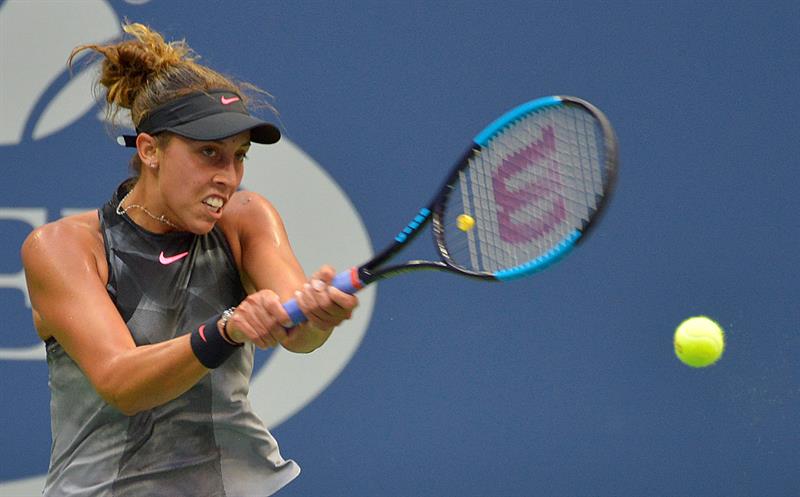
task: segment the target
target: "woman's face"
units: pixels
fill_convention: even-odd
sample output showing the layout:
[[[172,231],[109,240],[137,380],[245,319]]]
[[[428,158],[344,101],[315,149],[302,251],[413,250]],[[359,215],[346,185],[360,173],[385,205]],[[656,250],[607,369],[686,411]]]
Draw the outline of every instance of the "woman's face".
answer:
[[[197,141],[179,136],[172,137],[164,148],[158,151],[158,173],[159,199],[166,217],[185,230],[198,234],[208,233],[220,218],[227,203],[240,185],[243,175],[244,161],[250,146],[250,132],[246,131],[237,135],[216,141]]]

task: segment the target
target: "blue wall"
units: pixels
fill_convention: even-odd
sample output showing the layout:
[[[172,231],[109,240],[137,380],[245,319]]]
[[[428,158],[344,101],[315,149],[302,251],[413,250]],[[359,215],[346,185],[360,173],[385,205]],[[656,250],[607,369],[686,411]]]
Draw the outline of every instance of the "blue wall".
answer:
[[[208,65],[260,85],[274,94],[286,136],[316,160],[350,198],[378,250],[432,194],[442,175],[472,136],[499,113],[525,100],[551,94],[572,94],[591,100],[610,117],[620,139],[621,169],[617,193],[600,227],[575,255],[534,278],[498,286],[435,273],[380,282],[369,327],[355,355],[331,385],[293,417],[272,428],[286,457],[297,459],[304,472],[281,496],[482,496],[799,495],[800,329],[798,186],[800,48],[800,2],[541,2],[371,2],[151,1],[144,3],[107,1],[117,18],[146,22],[173,39],[184,37]],[[21,140],[0,146],[0,208],[44,208],[50,221],[64,208],[99,206],[125,174],[128,154],[107,137],[94,109],[47,138],[34,139],[33,126],[45,103],[35,106]],[[0,482],[46,473],[50,441],[46,365],[40,360],[2,360]],[[683,366],[672,354],[672,331],[683,318],[699,314],[714,316],[727,330],[728,349],[719,364],[700,371]],[[36,343],[23,293],[2,279],[0,348],[25,348]],[[0,273],[8,275],[20,270],[18,248],[30,224],[0,218]],[[70,80],[62,73],[41,99],[52,100]],[[0,35],[0,50],[8,54],[10,41]],[[62,62],[73,46],[58,46]],[[15,98],[5,86],[0,98]],[[424,239],[419,253],[431,254]]]

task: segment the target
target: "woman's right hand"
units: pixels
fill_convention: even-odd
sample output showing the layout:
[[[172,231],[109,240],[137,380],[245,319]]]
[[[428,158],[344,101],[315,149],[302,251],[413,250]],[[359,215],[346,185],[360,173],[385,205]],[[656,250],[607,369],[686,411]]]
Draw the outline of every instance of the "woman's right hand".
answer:
[[[288,329],[292,326],[292,322],[285,310],[277,294],[270,290],[264,289],[248,295],[236,308],[226,325],[227,334],[230,339],[238,343],[250,342],[262,349],[272,348],[285,341],[288,337]]]

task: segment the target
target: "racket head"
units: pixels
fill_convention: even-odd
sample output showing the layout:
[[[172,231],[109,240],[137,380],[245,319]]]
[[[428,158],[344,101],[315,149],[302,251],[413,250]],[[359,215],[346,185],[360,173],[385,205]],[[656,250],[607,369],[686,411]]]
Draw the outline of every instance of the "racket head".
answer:
[[[516,279],[539,271],[559,260],[584,239],[599,219],[611,195],[617,178],[618,152],[616,136],[609,121],[599,109],[582,99],[566,96],[553,96],[530,101],[505,113],[476,135],[471,146],[453,171],[431,207],[434,238],[442,260],[450,269],[469,276],[499,280]]]

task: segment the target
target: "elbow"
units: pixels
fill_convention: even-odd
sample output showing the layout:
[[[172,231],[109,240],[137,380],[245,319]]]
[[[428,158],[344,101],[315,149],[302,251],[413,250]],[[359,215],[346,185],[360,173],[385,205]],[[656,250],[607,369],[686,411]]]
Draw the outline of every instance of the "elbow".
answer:
[[[117,401],[110,404],[124,415],[130,417],[138,414],[147,409],[146,408],[131,402],[123,402]]]
[[[306,323],[290,331],[288,337],[280,344],[288,351],[301,354],[308,354],[313,352],[322,346],[330,337],[334,329],[322,330],[311,327]]]
[[[126,416],[133,416],[145,410],[150,407],[142,402],[142,396],[137,394],[126,381],[113,373],[102,376],[102,380],[94,381],[93,384],[95,389],[98,394],[106,403]]]
[[[287,345],[283,344],[283,348],[290,352],[298,354],[309,354],[315,351],[318,347],[302,347]]]
[[[315,351],[320,348],[323,344],[323,342],[304,342],[300,341],[292,342],[288,341],[281,344],[283,348],[293,353],[300,354],[309,354]]]
[[[134,396],[126,393],[120,389],[116,389],[109,387],[96,386],[96,390],[100,396],[106,403],[126,416],[133,416],[145,410],[147,408],[137,401]]]

